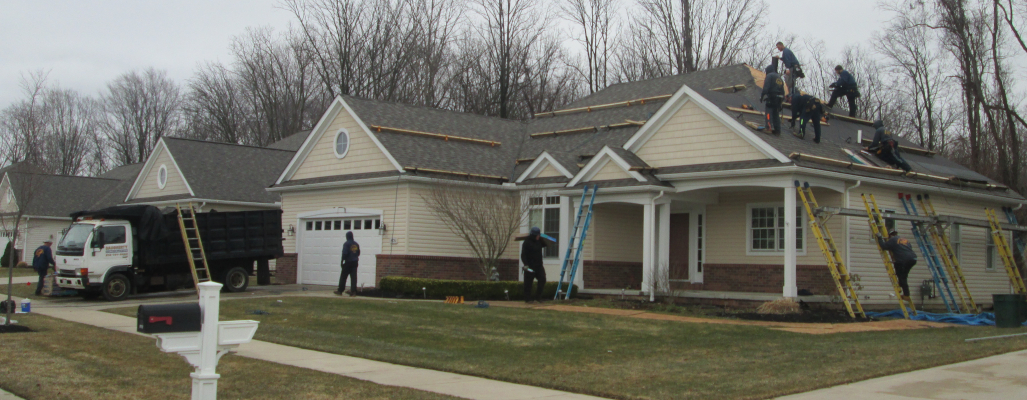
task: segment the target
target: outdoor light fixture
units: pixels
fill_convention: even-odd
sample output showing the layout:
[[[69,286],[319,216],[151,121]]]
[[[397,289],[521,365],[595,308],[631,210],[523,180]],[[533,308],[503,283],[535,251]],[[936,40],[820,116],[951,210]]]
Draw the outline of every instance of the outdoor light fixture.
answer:
[[[294,236],[295,234],[295,227],[292,225],[290,225],[287,231],[288,236]]]

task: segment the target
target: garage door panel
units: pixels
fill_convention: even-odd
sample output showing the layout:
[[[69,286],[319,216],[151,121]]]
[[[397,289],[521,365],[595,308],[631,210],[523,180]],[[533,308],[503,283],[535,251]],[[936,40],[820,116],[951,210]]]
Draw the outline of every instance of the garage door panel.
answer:
[[[380,217],[362,217],[360,218],[346,218],[316,219],[304,221],[301,225],[304,229],[299,244],[302,276],[299,282],[307,284],[337,285],[339,280],[342,246],[345,241],[345,232],[350,229],[354,234],[354,239],[362,246],[357,278],[359,286],[373,286],[375,278],[376,255],[380,253],[382,238],[379,229],[374,229],[380,226]]]

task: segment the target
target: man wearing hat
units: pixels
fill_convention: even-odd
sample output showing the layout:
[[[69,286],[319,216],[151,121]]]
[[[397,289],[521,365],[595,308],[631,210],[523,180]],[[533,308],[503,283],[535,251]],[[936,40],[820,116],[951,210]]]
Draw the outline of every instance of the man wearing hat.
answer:
[[[51,239],[47,239],[42,246],[38,247],[34,252],[32,265],[39,277],[38,284],[35,293],[37,296],[42,294],[42,290],[49,267],[52,266],[56,269],[56,263],[51,248],[53,242]]]
[[[541,238],[541,230],[537,227],[532,227],[530,231],[529,236],[522,244],[521,256],[520,257],[523,264],[524,276],[524,298],[526,303],[530,303],[533,301],[540,301],[542,292],[546,281],[546,276],[543,264],[543,248],[548,246]],[[532,280],[538,279],[537,288],[533,299],[531,295]]]
[[[875,236],[881,249],[891,251],[895,272],[902,290],[902,294],[903,300],[910,301],[909,292],[909,288],[907,280],[910,269],[917,263],[917,256],[910,244],[909,240],[899,237],[896,228],[889,229],[889,237],[886,242],[880,235]]]

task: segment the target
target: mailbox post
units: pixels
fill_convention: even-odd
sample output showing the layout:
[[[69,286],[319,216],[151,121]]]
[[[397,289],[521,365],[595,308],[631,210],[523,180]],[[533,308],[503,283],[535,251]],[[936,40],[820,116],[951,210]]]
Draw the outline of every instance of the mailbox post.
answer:
[[[157,345],[163,352],[177,352],[196,368],[190,375],[192,379],[192,400],[215,400],[217,393],[217,379],[221,376],[214,371],[220,358],[240,345],[251,341],[259,322],[250,320],[230,321],[219,322],[219,298],[222,285],[214,282],[206,282],[198,284],[199,298],[199,308],[195,304],[141,305],[138,314],[138,332],[151,333],[157,337]]]

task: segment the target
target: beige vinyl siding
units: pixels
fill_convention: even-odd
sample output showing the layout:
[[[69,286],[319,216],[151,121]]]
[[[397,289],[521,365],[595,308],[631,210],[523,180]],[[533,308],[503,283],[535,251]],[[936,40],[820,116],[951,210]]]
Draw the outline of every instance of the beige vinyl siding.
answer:
[[[166,148],[162,148],[154,161],[150,170],[141,183],[133,199],[184,194],[188,194],[189,192],[181,173],[175,166],[169,153]],[[167,181],[165,186],[162,190],[158,184],[158,175],[161,165],[165,165],[168,172]]]
[[[286,193],[282,194],[283,227],[287,232],[291,225],[298,231],[302,228],[297,219],[297,214],[339,207],[374,209],[383,210],[382,221],[388,227],[383,236],[382,254],[407,254],[408,243],[405,236],[407,229],[408,189],[406,184],[401,184],[397,190],[396,184],[374,186]],[[285,253],[296,253],[296,236],[286,236],[283,244]],[[399,242],[395,245],[390,245],[390,240],[393,236]]]
[[[749,252],[748,204],[784,203],[783,189],[775,189],[748,192],[731,192],[721,193],[718,204],[708,205],[706,209],[707,234],[706,239],[706,264],[754,264],[783,265],[784,251],[761,253]],[[800,251],[797,256],[797,265],[826,265],[825,259],[807,225],[806,227],[804,241],[805,255]],[[821,206],[841,206],[842,194],[822,188],[814,188],[814,193]],[[836,238],[844,238],[844,227],[841,218],[832,218],[828,223],[828,227]],[[839,246],[843,256],[846,250],[843,246]],[[801,207],[801,201],[797,201],[797,205]]]
[[[991,302],[991,294],[1011,293],[1008,277],[1001,261],[997,260],[996,268],[991,271],[985,270],[985,253],[988,231],[984,228],[961,226],[960,264],[974,300],[979,304]],[[859,274],[864,288],[860,292],[861,296],[870,296],[869,303],[894,303],[893,299],[887,295],[893,291],[879,252],[870,234],[870,229],[865,218],[848,217],[851,222],[850,239],[852,248],[851,267],[852,271]],[[984,206],[998,207],[998,204],[990,204],[980,200],[974,200],[939,194],[931,194],[931,200],[938,214],[985,220]],[[850,208],[864,209],[861,193],[874,194],[880,208],[896,210],[898,214],[905,214],[895,189],[864,185],[850,192]],[[910,239],[918,256],[917,265],[912,269],[908,279],[912,297],[919,299],[919,288],[921,281],[931,279],[927,262],[916,243],[909,222],[895,221],[900,236]],[[942,305],[941,298],[934,298],[929,304]]]
[[[688,102],[637,151],[637,155],[651,166],[659,168],[673,166],[766,159],[766,156],[708,113],[692,102]]]
[[[582,260],[588,260],[630,262],[642,262],[643,230],[643,206],[632,204],[599,204],[594,206],[593,217],[583,251]]]
[[[537,178],[554,177],[563,177],[564,175],[557,170],[552,164],[547,163],[546,167],[536,176]]]
[[[459,237],[447,227],[447,223],[432,214],[422,196],[426,196],[430,193],[430,189],[427,185],[415,184],[409,187],[409,212],[407,216],[407,246],[403,254],[460,257],[475,257],[470,247],[465,240]],[[515,258],[519,257],[520,242],[513,241],[512,236],[501,258]],[[498,190],[497,193],[504,193]]]
[[[17,197],[12,194],[9,197],[9,192],[10,188],[8,184],[8,181],[4,180],[0,185],[0,211],[7,213],[12,213],[18,211],[17,201]],[[10,203],[7,199],[10,197]],[[4,229],[10,229],[9,227]],[[8,221],[4,221],[5,223]]]
[[[380,149],[364,131],[358,123],[344,108],[331,123],[300,165],[291,179],[296,180],[319,177],[396,170],[394,166]],[[340,160],[335,154],[335,139],[340,129],[347,129],[350,138],[349,149],[345,157]]]
[[[22,259],[27,263],[31,263],[33,258],[32,252],[41,245],[48,239],[52,239],[54,242],[52,249],[56,252],[56,247],[62,237],[62,230],[68,227],[71,223],[70,218],[63,220],[58,220],[34,218],[27,218],[27,224],[24,220],[19,230],[24,230],[25,234],[22,238],[25,238],[24,242],[17,246],[20,249],[30,249],[22,252]]]
[[[615,162],[611,160],[607,160],[605,165],[592,177],[591,181],[628,179],[635,179],[629,174]]]

